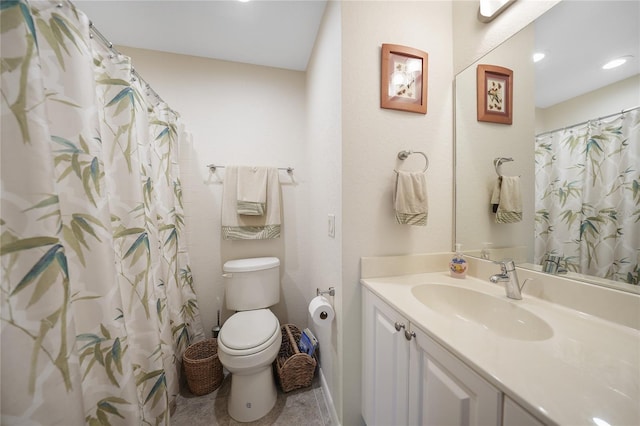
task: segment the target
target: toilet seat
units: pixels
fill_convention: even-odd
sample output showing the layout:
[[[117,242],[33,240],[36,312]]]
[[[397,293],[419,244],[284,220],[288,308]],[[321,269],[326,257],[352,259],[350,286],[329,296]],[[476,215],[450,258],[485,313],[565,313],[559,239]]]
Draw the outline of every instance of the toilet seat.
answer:
[[[220,331],[218,338],[219,349],[229,355],[238,356],[244,356],[254,354],[264,350],[275,343],[279,336],[279,321],[269,309],[254,310],[237,312],[226,321]]]

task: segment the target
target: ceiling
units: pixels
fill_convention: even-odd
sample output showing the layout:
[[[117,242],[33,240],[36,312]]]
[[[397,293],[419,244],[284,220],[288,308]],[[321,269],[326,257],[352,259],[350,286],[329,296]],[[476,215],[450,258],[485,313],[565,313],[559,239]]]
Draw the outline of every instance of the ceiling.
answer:
[[[247,2],[228,0],[177,1],[173,0],[71,0],[79,9],[85,12],[100,32],[113,44],[202,57],[302,71],[306,70],[326,4],[326,0],[302,0],[292,1],[254,0]]]
[[[327,0],[254,0],[244,3],[234,0],[206,0],[192,1],[160,0],[73,0],[74,4],[86,13],[101,33],[115,45],[119,45],[302,71],[306,70]],[[640,73],[640,1],[580,1],[564,0],[536,21],[536,49],[546,53],[546,59],[536,64],[536,103],[538,107],[546,107],[625,78]],[[633,55],[633,59],[622,67],[605,72],[600,68],[607,60],[624,55]]]
[[[535,39],[536,51],[546,53],[546,58],[536,64],[536,107],[545,108],[560,102],[640,73],[640,1],[570,1],[564,0],[535,21]],[[633,55],[623,66],[610,70],[602,70],[602,65],[611,60],[626,55]]]

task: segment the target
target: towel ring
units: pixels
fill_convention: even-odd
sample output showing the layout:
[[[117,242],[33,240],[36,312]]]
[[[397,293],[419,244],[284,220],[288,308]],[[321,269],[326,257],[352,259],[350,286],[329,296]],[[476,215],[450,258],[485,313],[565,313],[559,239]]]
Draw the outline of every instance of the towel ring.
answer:
[[[494,167],[496,172],[499,177],[503,176],[502,175],[499,170],[499,167],[503,164],[501,163],[513,161],[515,160],[511,157],[499,157],[494,159]]]
[[[423,156],[425,160],[425,166],[422,172],[426,172],[429,166],[429,161],[427,156],[424,152],[420,151],[412,151],[408,150],[410,151],[400,151],[397,156],[401,161],[403,161],[407,159],[410,155],[415,154],[419,154]],[[398,173],[398,170],[393,170],[397,173]]]

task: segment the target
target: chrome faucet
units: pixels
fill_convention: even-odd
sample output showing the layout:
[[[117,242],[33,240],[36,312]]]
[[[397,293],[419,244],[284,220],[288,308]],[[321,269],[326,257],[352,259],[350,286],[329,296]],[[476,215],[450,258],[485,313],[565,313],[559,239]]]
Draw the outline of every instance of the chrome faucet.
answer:
[[[514,262],[512,259],[505,259],[501,261],[495,261],[494,263],[501,265],[501,273],[493,275],[488,279],[493,283],[504,282],[505,284],[506,296],[511,299],[520,300],[522,299],[521,290],[524,285],[520,286]]]

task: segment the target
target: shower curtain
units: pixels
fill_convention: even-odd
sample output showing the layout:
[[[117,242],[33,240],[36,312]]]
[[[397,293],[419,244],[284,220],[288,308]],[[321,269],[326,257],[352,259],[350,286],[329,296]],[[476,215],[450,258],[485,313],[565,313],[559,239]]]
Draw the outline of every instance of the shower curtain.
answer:
[[[89,19],[67,1],[1,1],[0,6],[1,28],[1,88],[2,96],[0,243],[1,275],[1,424],[117,425],[168,424],[170,409],[179,390],[179,365],[186,346],[204,337],[183,235],[184,222],[178,166],[178,146],[186,134],[176,113],[146,93],[128,58],[114,53],[90,37]]]
[[[540,264],[546,253],[563,255],[567,261],[568,269],[580,273],[639,285],[640,268],[640,110],[636,109],[605,120],[595,120],[587,123],[541,135],[536,138],[536,169],[535,262]]]

